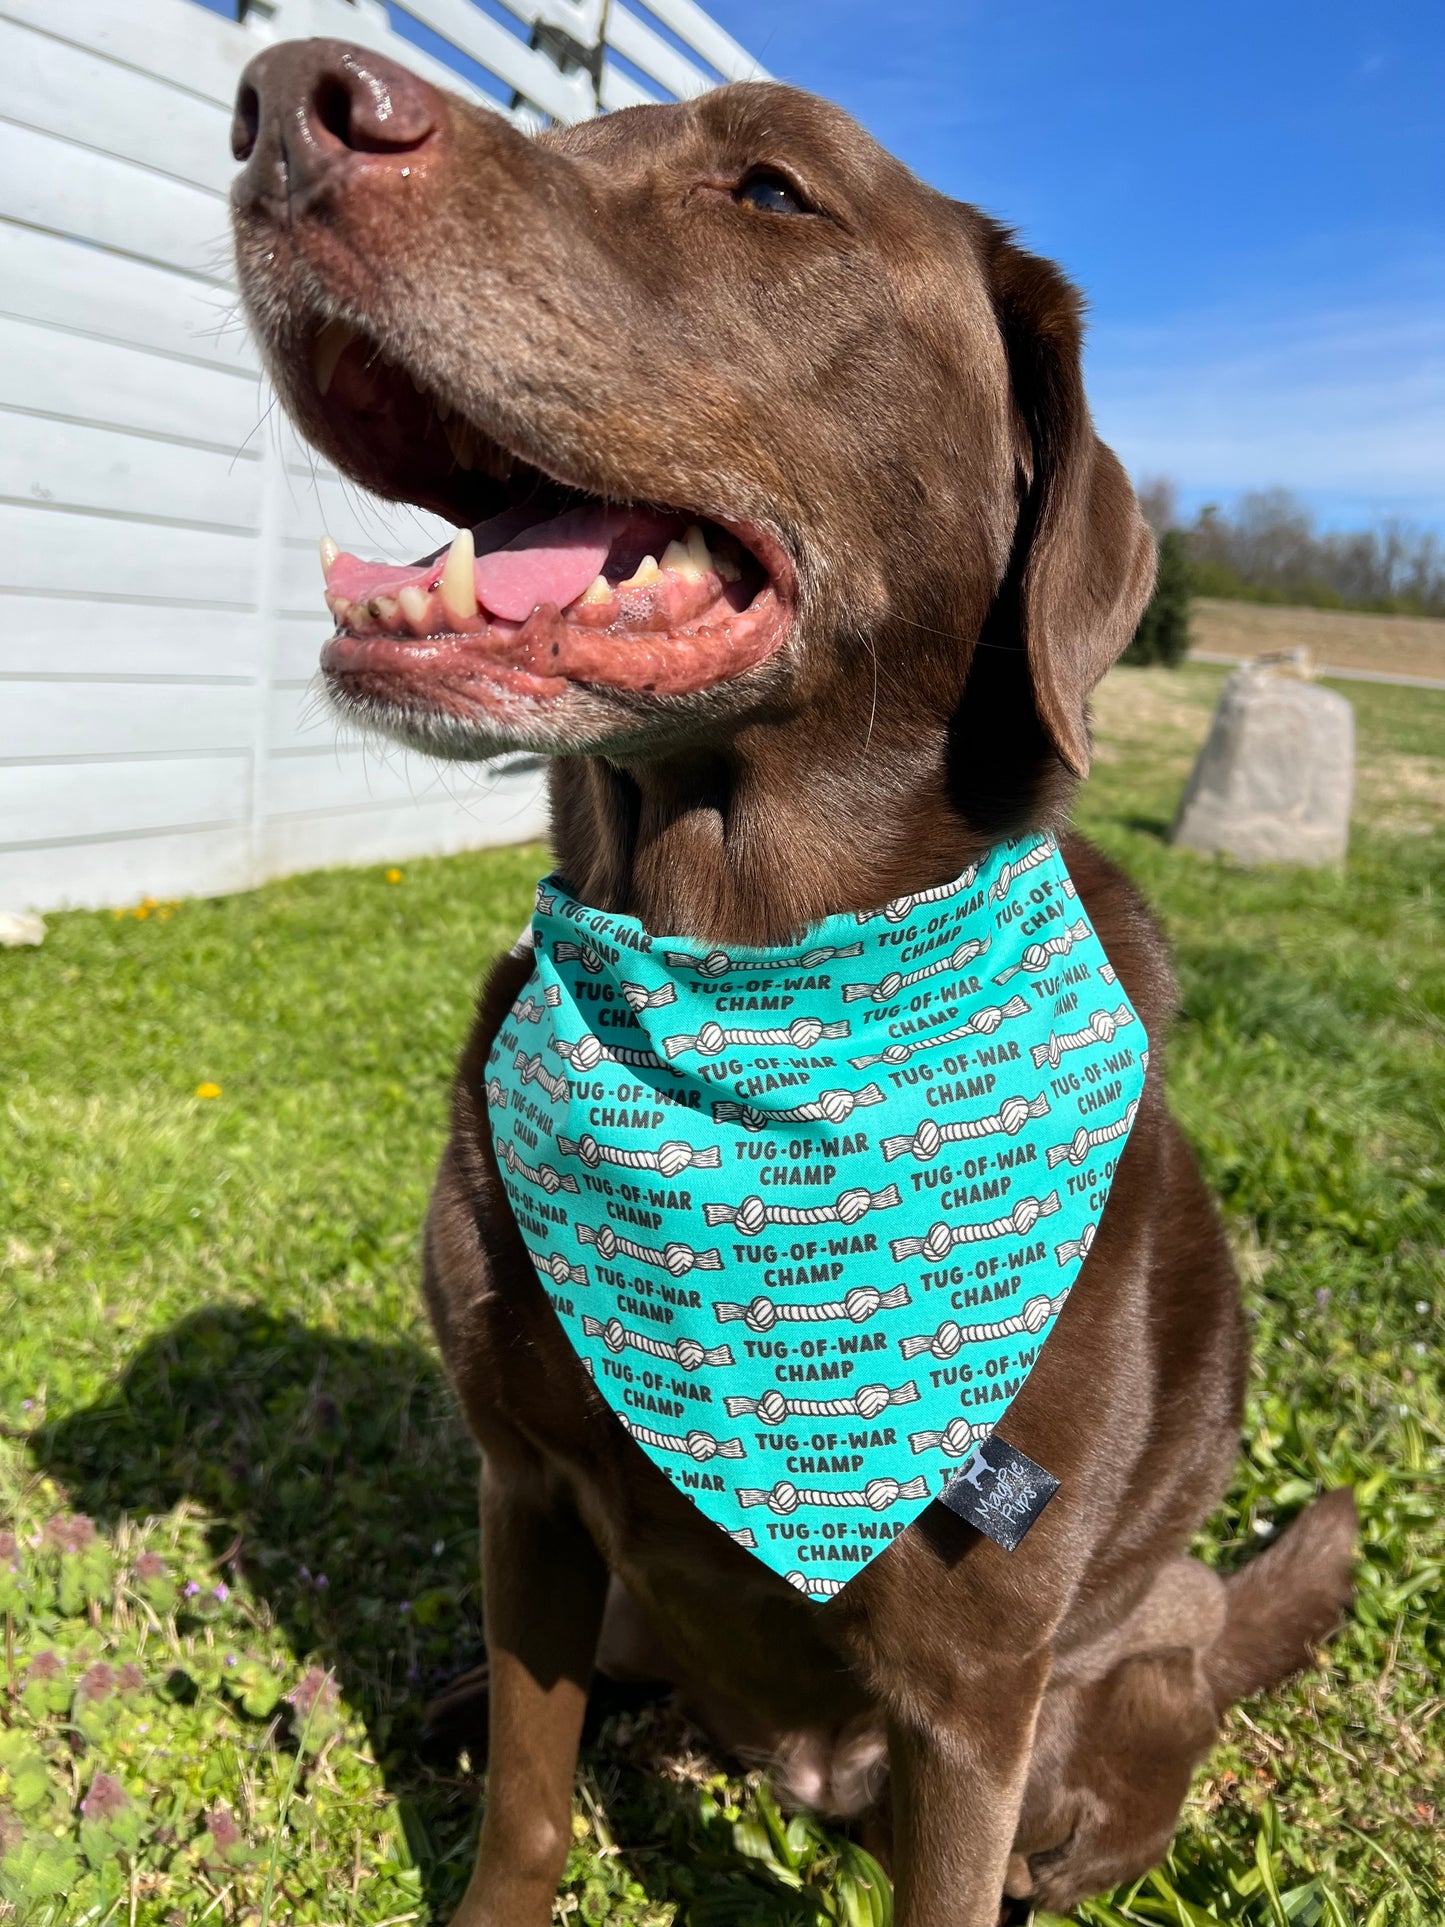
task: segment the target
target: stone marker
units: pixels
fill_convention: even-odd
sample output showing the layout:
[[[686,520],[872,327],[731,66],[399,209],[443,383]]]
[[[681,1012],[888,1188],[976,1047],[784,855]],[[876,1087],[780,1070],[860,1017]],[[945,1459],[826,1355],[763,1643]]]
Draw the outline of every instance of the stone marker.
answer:
[[[1224,686],[1208,734],[1189,779],[1171,833],[1171,842],[1209,854],[1224,854],[1243,864],[1322,865],[1342,861],[1346,853],[1353,778],[1353,707],[1343,696],[1312,684],[1308,652],[1294,651],[1278,658],[1265,657],[1236,669]]]

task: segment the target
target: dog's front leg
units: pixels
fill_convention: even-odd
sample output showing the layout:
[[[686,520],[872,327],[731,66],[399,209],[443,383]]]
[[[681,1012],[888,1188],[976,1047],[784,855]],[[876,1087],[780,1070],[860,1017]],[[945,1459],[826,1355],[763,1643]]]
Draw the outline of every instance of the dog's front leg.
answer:
[[[566,1495],[550,1489],[532,1467],[484,1458],[481,1509],[484,1608],[490,1672],[488,1797],[476,1865],[452,1927],[548,1927],[570,1840],[571,1804],[578,1747],[607,1587],[607,1569]]]
[[[997,1927],[1006,1869],[1022,1803],[1037,1718],[1049,1672],[1049,1655],[1044,1652],[1004,1661],[955,1682],[944,1711],[933,1694],[922,1694],[889,1721],[890,1767],[892,1785],[896,1927]]]

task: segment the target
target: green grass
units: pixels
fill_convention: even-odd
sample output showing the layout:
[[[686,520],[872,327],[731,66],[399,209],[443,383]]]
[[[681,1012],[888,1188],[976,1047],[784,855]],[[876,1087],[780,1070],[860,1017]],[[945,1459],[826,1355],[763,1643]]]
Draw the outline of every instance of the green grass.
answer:
[[[43,950],[0,953],[4,1110],[0,1134],[0,1594],[9,1700],[0,1705],[0,1895],[18,1919],[45,1922],[401,1922],[443,1919],[465,1880],[484,1783],[469,1761],[425,1756],[417,1730],[427,1692],[478,1655],[474,1471],[416,1303],[417,1230],[443,1129],[448,1081],[482,962],[521,926],[542,852],[513,850],[377,871],[314,874],[234,899],[54,918]],[[1171,851],[1162,838],[1220,672],[1119,671],[1104,693],[1101,760],[1079,819],[1145,886],[1175,940],[1185,1008],[1167,1055],[1172,1098],[1227,1212],[1257,1325],[1251,1401],[1238,1477],[1204,1542],[1207,1556],[1232,1563],[1325,1484],[1354,1484],[1366,1524],[1357,1613],[1322,1672],[1237,1716],[1196,1784],[1168,1868],[1083,1921],[1374,1927],[1445,1919],[1439,1845],[1445,1621],[1445,1404],[1438,1372],[1445,1234],[1445,1004],[1439,836],[1421,833],[1445,783],[1445,696],[1352,683],[1361,747],[1360,812],[1346,874],[1248,874]],[[585,1755],[562,1919],[717,1927],[886,1919],[870,1862],[839,1834],[776,1814],[759,1782],[725,1774],[668,1715],[616,1715]]]

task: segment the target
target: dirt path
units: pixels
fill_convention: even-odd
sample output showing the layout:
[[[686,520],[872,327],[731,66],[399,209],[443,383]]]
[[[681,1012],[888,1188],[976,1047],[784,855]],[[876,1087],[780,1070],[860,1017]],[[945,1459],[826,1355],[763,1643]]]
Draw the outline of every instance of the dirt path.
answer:
[[[1445,621],[1199,599],[1193,605],[1191,620],[1192,653],[1241,659],[1302,645],[1311,648],[1321,669],[1330,667],[1427,679],[1445,685]]]

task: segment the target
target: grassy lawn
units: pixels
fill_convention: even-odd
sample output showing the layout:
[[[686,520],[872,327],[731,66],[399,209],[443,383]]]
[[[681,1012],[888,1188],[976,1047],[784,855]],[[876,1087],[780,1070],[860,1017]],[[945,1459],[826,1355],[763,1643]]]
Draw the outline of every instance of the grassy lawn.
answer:
[[[243,898],[54,918],[43,950],[0,953],[4,1085],[0,1148],[0,1588],[8,1698],[0,1711],[0,1909],[23,1921],[404,1923],[442,1919],[465,1879],[483,1783],[470,1762],[419,1750],[419,1709],[431,1689],[478,1654],[473,1468],[417,1309],[417,1230],[443,1128],[448,1080],[482,962],[522,924],[543,853],[524,849],[285,881]],[[1319,1674],[1238,1714],[1195,1786],[1169,1868],[1080,1920],[1371,1927],[1445,1920],[1442,1856],[1445,1404],[1438,1367],[1445,1294],[1445,970],[1441,942],[1445,695],[1353,683],[1362,770],[1347,874],[1248,874],[1171,851],[1162,837],[1223,671],[1117,671],[1100,695],[1101,758],[1078,817],[1148,890],[1176,942],[1185,1008],[1168,1055],[1172,1097],[1228,1215],[1258,1331],[1251,1405],[1234,1489],[1206,1536],[1206,1557],[1237,1561],[1325,1484],[1353,1483],[1366,1524],[1356,1617]],[[587,1751],[562,1918],[733,1927],[884,1920],[849,1843],[808,1823],[783,1824],[759,1784],[724,1774],[669,1715],[615,1714]]]

